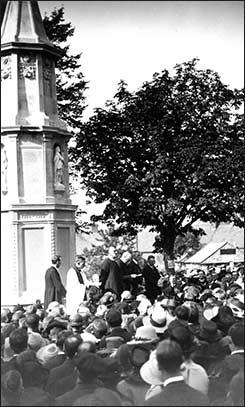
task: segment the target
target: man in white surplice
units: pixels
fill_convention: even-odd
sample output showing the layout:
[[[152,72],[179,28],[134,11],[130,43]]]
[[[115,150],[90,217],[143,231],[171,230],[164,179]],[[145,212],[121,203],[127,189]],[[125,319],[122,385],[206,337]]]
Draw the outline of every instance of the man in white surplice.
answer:
[[[86,294],[86,288],[89,287],[90,283],[85,273],[82,269],[84,268],[85,264],[85,258],[81,255],[77,255],[75,260],[75,264],[69,269],[67,273],[67,277],[66,290],[67,290],[66,297],[66,306],[67,314],[70,315],[77,313],[77,309],[82,302],[86,300],[85,296]]]

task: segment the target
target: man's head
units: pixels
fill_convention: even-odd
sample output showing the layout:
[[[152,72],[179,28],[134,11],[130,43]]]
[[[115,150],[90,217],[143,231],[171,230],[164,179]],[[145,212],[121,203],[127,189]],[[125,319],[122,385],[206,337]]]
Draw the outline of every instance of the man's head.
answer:
[[[117,254],[116,251],[115,247],[111,246],[110,246],[108,250],[108,257],[112,260],[114,260],[115,259]]]
[[[28,342],[28,335],[26,329],[20,328],[18,328],[16,329],[10,333],[9,340],[10,346],[13,351],[17,354],[21,353],[22,352],[27,348]]]
[[[121,260],[123,263],[128,264],[131,260],[132,257],[129,251],[126,251],[122,253]]]
[[[156,354],[159,370],[160,370],[167,374],[169,377],[175,375],[179,375],[179,370],[181,365],[183,361],[183,352],[179,344],[174,340],[167,339],[160,342],[159,343],[157,347]]]
[[[148,256],[148,259],[147,260],[150,266],[154,266],[155,264],[155,257],[152,255]]]
[[[71,359],[74,357],[78,350],[79,345],[83,342],[83,341],[80,335],[78,334],[72,334],[65,339],[64,344],[64,350],[66,355]]]
[[[59,255],[54,255],[51,260],[52,264],[55,265],[56,268],[59,268],[61,264],[61,256]]]
[[[39,324],[40,318],[37,314],[28,314],[26,317],[26,324],[29,329],[33,331],[38,332],[39,328]]]
[[[84,269],[85,263],[85,257],[81,255],[77,255],[75,260],[75,264],[78,269],[81,270],[83,267]]]
[[[230,336],[231,340],[230,346],[232,351],[236,349],[244,349],[244,323],[242,322],[238,322],[234,324],[229,328],[228,335]]]

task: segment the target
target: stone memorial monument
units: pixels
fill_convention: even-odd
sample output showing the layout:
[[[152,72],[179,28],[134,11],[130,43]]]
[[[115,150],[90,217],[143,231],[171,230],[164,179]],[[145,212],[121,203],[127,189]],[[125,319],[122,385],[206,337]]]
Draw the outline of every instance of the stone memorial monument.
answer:
[[[44,29],[37,1],[7,1],[5,6],[1,26],[1,301],[2,305],[10,305],[18,302],[25,304],[33,302],[37,299],[43,301],[45,271],[50,265],[52,255],[58,253],[63,257],[60,272],[64,284],[66,284],[66,272],[75,259],[75,214],[76,206],[72,205],[69,194],[69,181],[67,143],[70,137],[65,124],[58,116],[57,105],[55,67],[55,60],[62,55],[62,51],[49,42]]]

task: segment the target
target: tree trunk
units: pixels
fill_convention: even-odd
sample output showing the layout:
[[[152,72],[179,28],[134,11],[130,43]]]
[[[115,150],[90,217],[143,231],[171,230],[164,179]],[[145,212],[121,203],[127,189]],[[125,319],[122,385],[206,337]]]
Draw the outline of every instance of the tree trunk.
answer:
[[[169,236],[166,240],[166,237],[162,236],[161,235],[161,239],[163,244],[163,253],[165,268],[168,273],[173,274],[175,273],[174,258],[174,247],[176,236]]]

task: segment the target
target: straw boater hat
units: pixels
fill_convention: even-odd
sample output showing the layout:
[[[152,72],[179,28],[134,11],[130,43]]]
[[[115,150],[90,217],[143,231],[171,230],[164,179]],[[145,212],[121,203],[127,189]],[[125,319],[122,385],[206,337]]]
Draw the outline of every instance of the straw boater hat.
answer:
[[[157,336],[155,328],[149,325],[150,326],[141,326],[136,329],[136,331],[134,339],[126,343],[129,345],[132,345],[142,343],[156,343],[159,341],[159,337]]]
[[[168,327],[168,323],[170,322],[168,318],[168,313],[160,306],[156,305],[153,310],[151,314],[144,317],[143,318],[143,325],[147,326],[151,326],[155,329],[156,333],[161,333],[165,332]]]

